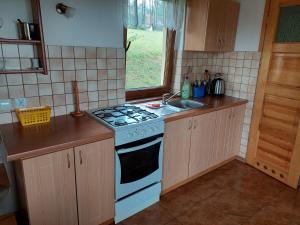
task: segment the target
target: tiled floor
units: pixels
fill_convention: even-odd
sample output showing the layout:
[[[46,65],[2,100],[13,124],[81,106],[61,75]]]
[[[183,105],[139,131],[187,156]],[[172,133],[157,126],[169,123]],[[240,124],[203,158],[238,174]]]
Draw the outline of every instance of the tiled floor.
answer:
[[[300,225],[300,191],[296,191],[286,186],[272,178],[245,164],[238,161],[234,161],[214,171],[163,196],[160,202],[154,205],[140,213],[120,223],[120,225]]]

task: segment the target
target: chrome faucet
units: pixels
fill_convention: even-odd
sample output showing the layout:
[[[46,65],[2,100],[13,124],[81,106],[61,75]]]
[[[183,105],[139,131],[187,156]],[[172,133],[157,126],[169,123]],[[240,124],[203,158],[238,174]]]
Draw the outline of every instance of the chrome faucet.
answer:
[[[162,104],[165,105],[169,102],[167,101],[169,101],[173,98],[181,93],[181,91],[179,91],[175,93],[174,94],[170,93],[163,94],[162,99]],[[171,97],[168,97],[169,96]]]

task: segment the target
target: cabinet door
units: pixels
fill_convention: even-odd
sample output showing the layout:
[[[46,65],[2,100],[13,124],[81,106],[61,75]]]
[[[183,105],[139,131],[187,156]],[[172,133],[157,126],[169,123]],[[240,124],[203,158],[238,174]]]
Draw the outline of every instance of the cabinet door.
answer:
[[[97,225],[113,218],[114,216],[114,139],[109,139],[99,142],[97,142],[81,146],[75,148],[76,175],[78,206],[79,225]]]
[[[222,39],[222,32],[224,20],[225,14],[224,16],[225,11],[224,9],[225,5],[225,1],[221,0],[210,0],[209,3],[209,8],[207,22],[206,32],[205,51],[221,51]]]
[[[222,22],[222,26],[221,43],[221,50],[226,52],[235,50],[234,49],[235,42],[236,38],[236,34],[238,21],[239,16],[240,4],[231,0],[224,0],[225,4],[225,8],[224,6],[225,12],[225,16]]]
[[[197,50],[200,51],[204,51],[205,47],[206,31],[207,25],[207,21],[209,6],[209,0],[187,0],[185,28],[185,47],[184,45],[185,50],[189,50],[193,51]]]
[[[215,128],[216,116],[216,112],[205,114],[193,118],[193,128],[191,138],[190,158],[189,169],[189,177],[193,176],[207,169],[213,165],[216,157],[213,148]]]
[[[78,223],[77,218],[77,211],[76,194],[74,160],[73,149],[72,149],[62,151],[24,160],[22,162],[24,174],[24,178],[28,210],[30,222],[31,225],[73,225]]]
[[[228,109],[221,110],[216,113],[216,128],[214,137],[213,152],[214,156],[213,161],[213,165],[216,165],[222,162],[226,159],[226,156],[230,154],[231,144],[231,139],[232,115],[232,108],[226,108]]]
[[[188,118],[170,122],[166,123],[165,127],[164,144],[164,152],[163,175],[163,191],[181,182],[188,178],[189,153],[190,149],[190,142],[192,123],[192,119]]]
[[[231,143],[231,147],[229,153],[230,154],[226,156],[227,159],[234,156],[238,155],[240,151],[241,138],[242,134],[244,118],[245,113],[246,105],[239,105],[241,106],[237,106],[232,109],[231,135],[233,135],[230,137]]]

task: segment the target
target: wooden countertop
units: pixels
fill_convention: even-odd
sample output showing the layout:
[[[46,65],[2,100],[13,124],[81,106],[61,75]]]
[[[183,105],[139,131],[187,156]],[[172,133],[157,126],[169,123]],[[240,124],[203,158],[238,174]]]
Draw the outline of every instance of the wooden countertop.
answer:
[[[211,96],[207,96],[202,98],[196,99],[192,99],[206,104],[208,105],[204,107],[203,108],[190,110],[176,113],[168,115],[165,116],[165,122],[169,122],[183,118],[195,116],[215,111],[231,107],[240,105],[245,104],[248,102],[247,100],[228,96],[215,97]]]
[[[165,122],[169,122],[184,118],[189,117],[195,116],[211,112],[227,108],[240,105],[245,104],[249,101],[248,100],[227,96],[215,97],[211,96],[207,96],[202,98],[196,99],[192,99],[206,104],[208,105],[202,108],[184,111],[164,116],[165,120]]]
[[[50,122],[51,123],[26,127],[22,127],[19,123],[15,123],[0,125],[0,128],[2,139],[6,149],[8,161],[11,161],[20,159],[29,158],[53,152],[69,148],[114,137],[114,131],[101,124],[87,115],[80,118],[74,118],[69,115],[64,116],[53,117]]]

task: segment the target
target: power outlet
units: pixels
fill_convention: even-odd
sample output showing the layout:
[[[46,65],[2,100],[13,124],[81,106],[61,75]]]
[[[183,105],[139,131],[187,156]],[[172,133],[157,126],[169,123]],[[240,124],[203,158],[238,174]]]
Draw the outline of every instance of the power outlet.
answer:
[[[15,101],[15,108],[25,108],[27,105],[26,98],[16,98]]]
[[[10,112],[12,107],[10,99],[0,99],[0,112],[4,113],[5,112]]]

